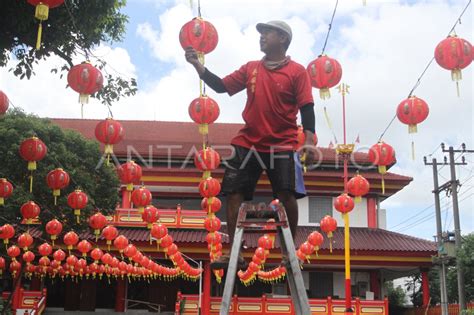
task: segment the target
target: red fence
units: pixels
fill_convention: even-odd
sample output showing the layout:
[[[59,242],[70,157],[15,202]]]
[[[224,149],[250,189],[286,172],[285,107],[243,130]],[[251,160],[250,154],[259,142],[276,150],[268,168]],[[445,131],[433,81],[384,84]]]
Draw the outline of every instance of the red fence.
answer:
[[[295,315],[292,303],[291,298],[271,298],[264,295],[260,298],[240,297],[234,296],[230,305],[229,315],[273,315],[280,314]],[[311,315],[345,315],[345,300],[334,300],[329,297],[328,299],[309,299],[311,312]],[[388,315],[388,300],[371,301],[361,300],[357,298],[351,302],[355,311],[353,315]],[[199,310],[199,299],[197,295],[179,295],[176,305],[176,315],[197,315]],[[211,297],[210,311],[209,315],[215,315],[219,314],[221,303],[221,297]]]
[[[33,315],[37,315],[42,314],[46,306],[46,298],[47,292],[45,288],[41,291],[26,291],[22,288],[20,288],[17,294],[14,295],[11,301],[11,307],[14,313],[12,314],[18,314],[22,315],[26,314]],[[10,292],[3,292],[1,297],[5,300],[9,298]]]

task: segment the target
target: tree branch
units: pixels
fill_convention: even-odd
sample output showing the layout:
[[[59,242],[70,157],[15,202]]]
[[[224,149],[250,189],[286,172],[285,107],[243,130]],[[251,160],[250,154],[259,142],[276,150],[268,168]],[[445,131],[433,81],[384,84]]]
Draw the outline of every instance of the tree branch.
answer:
[[[72,68],[74,65],[71,58],[63,52],[61,51],[56,47],[52,48],[53,52],[58,56],[65,60],[69,65]]]

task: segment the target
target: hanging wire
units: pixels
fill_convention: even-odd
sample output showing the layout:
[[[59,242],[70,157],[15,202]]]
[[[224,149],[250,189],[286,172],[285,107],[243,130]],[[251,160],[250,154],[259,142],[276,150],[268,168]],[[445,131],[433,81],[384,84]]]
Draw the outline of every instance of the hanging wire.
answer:
[[[435,57],[432,57],[417,80],[414,86],[408,95],[408,97],[411,97],[414,92],[419,85],[420,85],[421,81],[422,78],[428,69],[431,65]],[[456,21],[453,26],[450,30],[448,34],[448,36],[454,31],[456,26],[461,23],[461,19],[464,14],[471,3],[472,0],[469,0],[463,11],[462,11],[460,15],[456,20]],[[396,113],[380,136],[378,140],[379,141],[381,140],[387,131],[390,127],[397,116]]]
[[[332,28],[332,24],[335,16],[338,4],[338,0],[336,0],[336,2],[331,19],[330,24],[329,22],[328,30],[324,44],[322,50],[321,55],[323,55],[325,51],[329,36]]]
[[[201,0],[198,0],[198,17],[201,17]]]

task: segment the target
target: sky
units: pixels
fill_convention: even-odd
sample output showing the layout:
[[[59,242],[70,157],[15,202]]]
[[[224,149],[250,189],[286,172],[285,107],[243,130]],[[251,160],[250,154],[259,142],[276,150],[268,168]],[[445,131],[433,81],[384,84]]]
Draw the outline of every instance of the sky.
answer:
[[[351,87],[346,100],[348,140],[361,139],[355,150],[365,151],[376,142],[394,117],[397,105],[406,98],[432,57],[437,44],[445,38],[469,0],[366,0],[365,7],[362,0],[344,0],[339,3],[325,52],[329,56],[338,60],[343,70],[342,81]],[[139,91],[135,96],[121,100],[111,107],[115,119],[191,121],[187,112],[188,104],[199,95],[199,82],[193,67],[186,63],[178,38],[180,27],[197,15],[197,0],[129,0],[123,12],[130,17],[124,41],[111,46],[104,44],[94,50],[94,55],[104,58],[110,66],[105,71],[137,79]],[[383,136],[383,140],[396,148],[397,164],[389,171],[415,178],[406,188],[382,203],[382,208],[387,209],[387,227],[392,230],[432,240],[435,230],[432,168],[423,164],[423,157],[443,159],[440,142],[458,149],[463,142],[470,149],[474,149],[473,136],[473,65],[463,70],[459,98],[449,72],[433,62],[422,78],[414,94],[427,102],[430,108],[428,119],[419,125],[417,134],[409,135],[406,126],[395,119]],[[221,77],[228,74],[250,60],[259,60],[262,56],[258,45],[259,35],[255,28],[256,23],[279,19],[289,22],[293,31],[293,39],[288,52],[292,59],[305,66],[321,54],[335,2],[331,0],[239,0],[201,0],[201,14],[215,26],[219,34],[219,42],[216,49],[206,56],[206,66]],[[50,73],[51,67],[62,63],[58,57],[52,57],[36,66],[36,76],[29,80],[19,80],[8,71],[15,61],[0,70],[0,89],[6,92],[14,105],[43,117],[81,118],[76,92],[66,88],[66,81]],[[316,128],[320,146],[327,147],[333,139],[333,130],[338,139],[342,139],[342,115],[341,96],[332,88],[330,100],[320,100],[318,91],[314,89]],[[462,233],[474,232],[474,179],[474,155],[466,153],[464,157],[467,165],[456,167],[457,175],[462,185],[459,192]],[[241,113],[245,103],[244,92],[232,97],[207,91],[220,104],[221,113],[218,122],[242,123]],[[457,35],[473,43],[473,11],[472,3],[455,29]],[[454,230],[451,197],[442,196],[441,204],[444,229]],[[84,118],[105,118],[108,110],[96,100],[92,99],[84,109]],[[450,179],[449,166],[440,169],[440,185]],[[332,125],[332,131],[322,113],[326,107]],[[411,141],[415,141],[415,161],[411,156]],[[78,56],[76,62],[84,61]]]

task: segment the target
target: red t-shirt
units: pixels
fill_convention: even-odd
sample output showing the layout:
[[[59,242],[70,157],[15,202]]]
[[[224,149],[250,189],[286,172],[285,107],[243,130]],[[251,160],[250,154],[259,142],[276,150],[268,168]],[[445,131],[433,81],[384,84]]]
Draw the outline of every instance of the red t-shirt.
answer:
[[[270,152],[272,147],[274,152],[293,150],[297,143],[297,114],[300,107],[309,103],[313,103],[312,90],[309,76],[303,66],[291,60],[282,68],[275,70],[266,70],[262,60],[249,62],[233,73],[223,78],[223,83],[230,96],[245,89],[247,90],[247,101],[242,116],[246,124],[231,142],[232,144],[250,148],[254,147],[258,152]]]

